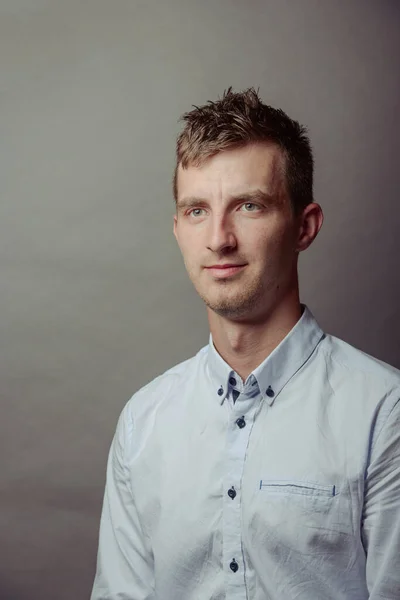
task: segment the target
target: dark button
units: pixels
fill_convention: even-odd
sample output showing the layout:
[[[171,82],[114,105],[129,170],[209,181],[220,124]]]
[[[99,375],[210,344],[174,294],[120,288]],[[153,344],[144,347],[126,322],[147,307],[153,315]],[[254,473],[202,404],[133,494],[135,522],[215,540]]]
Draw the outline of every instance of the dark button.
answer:
[[[236,492],[233,485],[228,491],[228,494],[231,499],[234,499],[236,495]]]
[[[238,568],[238,565],[235,559],[233,559],[229,566],[230,566],[230,568],[233,572],[237,572]]]
[[[270,385],[266,391],[267,396],[269,397],[273,397],[275,394],[272,388],[271,387]]]
[[[241,416],[243,417],[237,419],[236,422],[236,423],[240,429],[241,428],[245,427],[246,423],[244,419],[244,416]]]
[[[223,389],[222,387],[218,389],[218,394],[220,397],[223,393]]]
[[[229,383],[233,386],[237,384],[235,383],[237,383],[235,378],[234,377],[230,377],[229,379]]]

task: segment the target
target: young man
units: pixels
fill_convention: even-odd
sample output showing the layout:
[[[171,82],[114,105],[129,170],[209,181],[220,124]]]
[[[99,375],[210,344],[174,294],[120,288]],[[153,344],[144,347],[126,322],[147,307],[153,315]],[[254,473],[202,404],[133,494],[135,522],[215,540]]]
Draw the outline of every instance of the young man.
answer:
[[[298,256],[315,240],[323,221],[322,209],[313,200],[313,157],[305,129],[282,112],[263,104],[254,89],[235,94],[229,89],[221,99],[184,114],[185,127],[178,139],[174,188],[176,204],[174,231],[190,278],[207,307],[210,329],[209,344],[194,357],[174,367],[137,392],[122,411],[110,452],[100,532],[98,564],[91,600],[329,600],[399,600],[400,594],[400,371],[323,332],[307,306],[300,303],[297,269]]]

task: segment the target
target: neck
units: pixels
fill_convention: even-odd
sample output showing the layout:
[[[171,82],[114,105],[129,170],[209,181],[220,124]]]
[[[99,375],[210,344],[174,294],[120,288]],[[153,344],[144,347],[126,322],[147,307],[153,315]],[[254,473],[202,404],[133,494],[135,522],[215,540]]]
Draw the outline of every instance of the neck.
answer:
[[[286,336],[299,320],[301,316],[301,308],[298,287],[255,322],[240,322],[229,320],[208,309],[208,318],[214,345],[220,355],[241,378],[244,382],[250,373],[267,358]]]

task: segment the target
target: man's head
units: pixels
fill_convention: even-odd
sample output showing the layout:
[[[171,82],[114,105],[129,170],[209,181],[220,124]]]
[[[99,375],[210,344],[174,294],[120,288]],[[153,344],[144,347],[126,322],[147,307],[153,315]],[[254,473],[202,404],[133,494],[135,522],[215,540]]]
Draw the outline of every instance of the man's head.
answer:
[[[297,255],[314,240],[322,223],[321,207],[313,203],[313,160],[310,144],[303,127],[279,110],[263,104],[253,88],[241,93],[233,93],[229,88],[221,100],[199,107],[184,115],[185,126],[177,141],[177,161],[174,179],[174,193],[176,205],[174,231],[190,277],[196,289],[209,308],[216,313],[231,319],[260,319],[297,285]],[[211,269],[213,265],[220,267],[227,264],[241,266],[235,270]]]
[[[312,151],[305,127],[288,117],[283,111],[264,104],[259,97],[257,92],[252,88],[240,93],[233,93],[230,87],[220,100],[198,107],[182,116],[185,126],[177,140],[176,151],[176,165],[173,184],[174,197],[176,202],[178,193],[178,175],[179,167],[200,166],[209,158],[220,152],[254,143],[265,142],[276,145],[280,150],[282,158],[283,179],[286,193],[290,201],[294,214],[299,214],[305,206],[313,201],[313,158]]]

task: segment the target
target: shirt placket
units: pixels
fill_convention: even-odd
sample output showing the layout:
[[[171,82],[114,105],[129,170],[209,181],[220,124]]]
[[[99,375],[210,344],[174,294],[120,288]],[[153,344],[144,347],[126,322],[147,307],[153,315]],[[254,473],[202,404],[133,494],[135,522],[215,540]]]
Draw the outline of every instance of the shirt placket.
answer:
[[[245,566],[242,546],[241,489],[241,484],[247,448],[256,410],[258,387],[252,390],[250,398],[243,392],[234,404],[231,397],[226,402],[229,412],[229,416],[226,445],[226,467],[224,481],[223,510],[223,565],[225,580],[226,600],[243,600],[247,598],[245,575]]]

